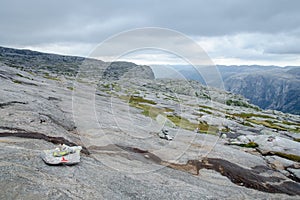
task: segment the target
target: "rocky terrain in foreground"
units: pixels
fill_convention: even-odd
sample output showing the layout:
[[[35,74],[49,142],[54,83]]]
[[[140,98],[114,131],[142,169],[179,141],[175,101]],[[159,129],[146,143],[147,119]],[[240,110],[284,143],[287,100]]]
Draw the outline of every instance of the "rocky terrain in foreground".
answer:
[[[1,158],[0,169],[1,199],[158,199],[298,199],[300,194],[300,144],[300,116],[269,110],[263,110],[249,103],[243,97],[213,88],[205,87],[196,82],[190,81],[161,79],[155,80],[152,71],[146,66],[139,66],[132,63],[119,62],[111,64],[93,60],[71,62],[72,58],[45,54],[37,55],[36,60],[26,61],[23,66],[22,61],[26,56],[21,52],[12,52],[14,60],[2,52],[0,62],[0,140]],[[42,150],[55,148],[62,143],[72,146],[79,145],[83,146],[80,164],[72,166],[48,166],[39,158]],[[66,68],[46,67],[46,60],[54,59]],[[163,128],[174,139],[170,141],[161,139],[158,135]],[[70,74],[66,73],[68,66],[75,68]],[[35,56],[27,52],[32,60]],[[34,66],[44,66],[42,69]]]

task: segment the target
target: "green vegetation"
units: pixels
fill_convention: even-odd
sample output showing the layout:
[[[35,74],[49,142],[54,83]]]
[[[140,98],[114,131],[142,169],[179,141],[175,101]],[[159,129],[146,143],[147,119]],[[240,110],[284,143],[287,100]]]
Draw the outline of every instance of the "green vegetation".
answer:
[[[225,115],[225,118],[231,120],[236,119],[234,116],[230,115]]]
[[[156,105],[157,103],[151,100],[145,99],[143,97],[137,96],[118,96],[122,99],[128,101],[130,106],[137,108],[142,110],[142,114],[146,116],[150,117],[154,119],[160,114],[164,114],[166,112],[174,112],[174,110],[169,108],[162,108],[151,106],[152,105]]]
[[[232,113],[234,114],[229,114],[224,117],[227,119],[233,120],[237,117],[244,119],[245,121],[240,124],[251,127],[253,127],[253,125],[251,123],[259,125],[262,125],[268,128],[270,128],[283,131],[287,131],[296,132],[296,133],[300,132],[300,128],[296,127],[297,128],[287,128],[277,123],[280,123],[288,125],[298,126],[298,124],[286,121],[281,122],[277,120],[273,117],[268,115],[261,114],[247,113]],[[262,118],[266,120],[264,120],[250,119],[253,117]]]
[[[14,83],[18,84],[22,84],[22,82],[18,80],[13,80]]]
[[[164,100],[171,100],[176,102],[180,102],[181,101],[177,98],[176,97],[165,94],[162,94],[165,96]]]
[[[255,127],[252,125],[248,122],[244,122],[246,121],[242,122],[242,125],[250,127]]]
[[[17,73],[16,75],[20,77],[25,77],[21,74]]]
[[[224,133],[224,132],[227,133],[231,131],[231,129],[229,127],[226,126],[220,131]]]
[[[213,126],[208,125],[206,122],[193,123],[191,122],[187,119],[179,116],[173,115],[168,115],[165,113],[170,112],[174,112],[174,110],[169,108],[163,108],[155,107],[154,105],[158,104],[157,103],[151,100],[145,99],[143,97],[137,96],[130,96],[132,97],[126,96],[120,96],[121,99],[126,100],[128,101],[130,106],[137,108],[142,110],[142,114],[146,116],[153,118],[151,119],[156,119],[156,117],[160,114],[166,117],[171,121],[177,126],[182,128],[185,129],[193,131],[193,130],[198,129],[199,132],[204,133],[215,134],[218,130],[218,128]]]
[[[248,103],[243,101],[233,100],[230,99],[226,101],[226,105],[233,106],[238,106],[243,107],[250,108],[254,109],[258,111],[261,109],[256,106],[253,106]]]
[[[252,119],[248,119],[248,121],[249,121],[256,124],[266,126],[264,127],[280,130],[285,131],[289,130],[288,129],[275,124],[271,121],[269,120],[264,121],[260,121]]]
[[[215,111],[223,113],[225,112],[212,107],[204,105],[197,105],[200,107],[199,111],[202,112],[204,112],[208,114],[213,114],[213,112],[211,112],[211,111]],[[191,106],[193,106],[192,104]],[[210,111],[208,110],[212,110]]]
[[[193,131],[196,129],[201,133],[212,134],[216,134],[217,131],[219,131],[217,127],[208,125],[206,122],[202,121],[197,124],[198,123],[193,123],[186,119],[182,117],[178,116],[171,115],[167,115],[167,118],[172,121],[175,125],[184,129]]]
[[[216,109],[209,106],[201,105],[198,106],[206,109],[215,110],[216,110]]]
[[[289,128],[281,126],[280,125],[278,121],[264,120],[259,120],[246,118],[247,121],[242,123],[244,125],[254,127],[248,122],[254,123],[252,124],[262,125],[268,128],[274,129],[282,131],[288,131],[298,133],[300,132],[300,129],[298,128]],[[271,117],[268,118],[272,119]]]
[[[29,80],[33,80],[33,79],[23,75],[19,73],[15,74],[20,77],[25,78]]]
[[[208,114],[214,114],[211,112],[203,109],[199,109],[200,112],[204,112]]]
[[[211,100],[211,97],[204,93],[203,92],[202,96],[207,99]]]
[[[102,84],[102,87],[107,88],[107,89],[110,88],[110,84]]]
[[[259,146],[258,144],[252,141],[248,142],[250,143],[245,144],[241,144],[238,146],[249,148],[255,148]]]
[[[145,99],[143,97],[137,96],[130,96],[129,100],[128,98],[129,102],[129,103],[134,104],[146,103],[149,104],[156,105],[157,103],[151,100]]]
[[[294,138],[294,141],[299,142],[300,142],[300,138]]]
[[[246,119],[253,117],[264,118],[274,119],[276,118],[266,115],[259,114],[249,113],[233,113],[235,114],[231,114],[234,116]]]
[[[156,118],[159,114],[163,114],[162,115],[166,112],[170,112],[170,109],[154,107],[149,105],[141,104],[135,104],[134,107],[138,108],[142,110],[143,110],[142,113],[144,115],[153,118],[151,119],[156,119]]]
[[[271,152],[271,154],[277,155],[277,156],[288,159],[293,161],[300,162],[300,156],[292,154],[288,154],[281,152]]]
[[[100,85],[103,89],[104,87],[104,91],[108,91],[113,90],[116,92],[120,92],[122,90],[121,86],[117,83],[104,83]]]
[[[226,101],[226,105],[233,106],[249,107],[248,106],[248,104],[242,101],[230,100],[232,99]]]
[[[229,145],[234,145],[242,147],[251,148],[255,148],[259,146],[258,144],[252,141],[251,141],[246,144],[231,144]]]
[[[211,101],[211,97],[208,95],[204,93],[200,93],[200,94],[197,92],[195,92],[195,96],[201,98],[210,99]]]
[[[73,86],[67,86],[67,90],[68,89],[72,91],[74,90]]]
[[[43,77],[47,79],[56,81],[60,81],[61,80],[57,77],[52,76],[47,72],[45,72]]]
[[[300,128],[300,124],[299,123],[295,123],[286,121],[282,121],[283,124],[290,125],[299,126]]]
[[[113,90],[117,91],[115,92],[120,92],[122,89],[120,85],[116,83],[112,83],[112,86]]]

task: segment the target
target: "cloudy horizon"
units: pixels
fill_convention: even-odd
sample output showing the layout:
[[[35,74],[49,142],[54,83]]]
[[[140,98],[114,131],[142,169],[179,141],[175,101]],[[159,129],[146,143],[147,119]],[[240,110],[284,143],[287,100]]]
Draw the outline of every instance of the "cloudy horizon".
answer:
[[[285,1],[281,0],[274,1],[270,0],[235,0],[223,1],[219,0],[205,1],[139,1],[135,0],[129,1],[92,1],[88,3],[76,0],[43,2],[35,0],[22,1],[12,0],[2,0],[0,4],[1,46],[17,48],[23,48],[45,52],[55,53],[68,55],[87,56],[102,42],[106,39],[121,32],[133,29],[147,27],[159,27],[177,31],[191,38],[205,50],[215,64],[230,65],[252,64],[285,66],[290,65],[300,65],[300,1],[294,0]],[[123,59],[141,64],[180,64],[178,60],[167,54],[157,53],[152,55],[137,53],[131,56],[123,57]]]

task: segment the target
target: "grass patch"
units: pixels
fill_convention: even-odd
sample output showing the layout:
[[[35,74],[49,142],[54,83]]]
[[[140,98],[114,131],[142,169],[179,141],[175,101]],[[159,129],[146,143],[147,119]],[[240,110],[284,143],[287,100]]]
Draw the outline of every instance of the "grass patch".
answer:
[[[198,106],[206,109],[215,110],[215,109],[209,106],[202,105],[198,105]]]
[[[300,124],[299,123],[295,123],[286,121],[282,121],[283,124],[296,126],[300,126]]]
[[[43,77],[49,80],[57,81],[61,81],[60,80],[58,77],[50,76],[49,73],[45,73]]]
[[[218,128],[213,126],[208,125],[206,122],[193,123],[191,122],[187,119],[179,116],[172,115],[168,115],[165,113],[170,112],[174,112],[174,110],[173,109],[164,107],[164,108],[155,107],[152,105],[156,105],[157,103],[151,100],[145,99],[143,97],[131,96],[132,97],[126,96],[120,96],[120,98],[124,100],[129,101],[129,105],[131,106],[142,110],[142,114],[146,116],[153,118],[151,119],[156,119],[156,117],[160,114],[165,116],[172,122],[177,126],[187,130],[195,131],[193,130],[198,129],[199,132],[204,133],[215,134],[218,130]]]
[[[273,123],[274,122],[268,120],[264,121],[260,121],[251,119],[248,119],[248,121],[256,124],[266,126],[264,127],[280,130],[285,131],[289,130],[285,128],[277,125]]]
[[[209,114],[214,114],[211,112],[203,109],[199,109],[198,111],[203,112]]]
[[[234,116],[246,119],[253,117],[263,118],[268,119],[274,119],[276,118],[266,115],[259,114],[249,113],[233,113],[235,114],[231,114]]]
[[[137,97],[133,96],[129,97],[130,96],[120,96],[118,97],[122,99],[128,101],[130,106],[137,108],[142,110],[142,114],[146,116],[153,118],[151,119],[156,119],[157,115],[162,114],[160,115],[164,115],[167,112],[174,112],[174,110],[170,108],[165,107],[161,108],[152,106],[157,104],[157,103],[151,100],[145,99],[141,97]]]
[[[155,107],[149,105],[143,104],[129,104],[132,106],[138,108],[142,110],[142,114],[146,116],[153,118],[151,119],[156,119],[156,118],[159,114],[164,115],[165,112],[169,112],[170,110],[165,108],[161,108]]]
[[[158,104],[156,102],[152,100],[144,99],[143,97],[137,96],[130,96],[128,100],[129,100],[129,103],[136,103],[140,104],[141,103],[145,103],[154,105]]]
[[[198,110],[209,114],[213,114],[213,112],[210,112],[212,111],[216,111],[222,113],[223,113],[225,112],[212,107],[204,105],[199,105],[197,106],[201,108]],[[208,111],[208,110],[212,110],[210,111]],[[192,104],[191,106],[193,106]]]
[[[177,98],[173,96],[165,94],[162,94],[166,97],[162,99],[167,100],[171,100],[176,102],[180,102],[181,101]]]
[[[241,144],[237,146],[239,146],[249,148],[255,148],[259,146],[258,144],[252,141],[251,141],[246,144]]]
[[[259,146],[258,144],[252,141],[251,141],[246,144],[233,144],[235,143],[231,144],[230,145],[240,146],[241,147],[251,148],[255,148]]]
[[[167,118],[172,121],[175,125],[184,129],[193,131],[197,129],[200,133],[212,134],[216,134],[217,131],[219,131],[217,127],[208,125],[207,123],[202,121],[197,124],[198,123],[193,123],[189,121],[189,120],[179,116],[169,115],[167,115]]]
[[[172,121],[175,125],[184,129],[191,130],[193,131],[194,130],[197,128],[197,124],[196,123],[192,123],[188,120],[179,116],[169,115],[167,115],[167,118]]]
[[[248,122],[243,122],[242,125],[250,127],[255,127],[252,125]]]
[[[232,106],[236,106],[250,108],[254,109],[258,111],[260,110],[260,108],[256,106],[253,106],[248,103],[243,101],[233,100],[230,99],[225,101],[226,105]]]
[[[277,156],[288,159],[293,161],[300,162],[300,156],[292,154],[288,154],[281,152],[271,152],[271,154],[277,155]]]

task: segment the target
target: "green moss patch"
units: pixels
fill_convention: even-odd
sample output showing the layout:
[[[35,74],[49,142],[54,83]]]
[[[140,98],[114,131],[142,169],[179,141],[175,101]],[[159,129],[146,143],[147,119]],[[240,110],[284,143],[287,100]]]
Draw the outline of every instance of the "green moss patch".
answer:
[[[130,96],[129,100],[128,98],[130,104],[131,103],[136,103],[140,104],[141,103],[145,103],[155,105],[157,104],[155,101],[147,99],[142,98],[144,97],[136,96]]]
[[[252,141],[248,142],[250,143],[245,144],[241,144],[238,146],[249,148],[255,148],[259,146],[258,144]]]
[[[169,115],[168,114],[167,118],[172,121],[175,125],[184,129],[193,131],[196,129],[201,133],[211,134],[215,134],[219,131],[217,127],[208,125],[206,122],[202,121],[201,121],[198,123],[193,123],[189,121],[189,120],[179,116]]]
[[[18,84],[22,84],[22,82],[18,80],[13,80],[14,83]]]
[[[201,112],[203,112],[208,114],[212,114],[213,113],[207,110],[201,109],[198,110]]]
[[[58,77],[50,76],[47,72],[43,77],[49,80],[60,81],[60,79]]]
[[[300,142],[300,138],[294,138],[294,141],[299,142]]]
[[[151,100],[145,99],[143,97],[131,96],[119,96],[119,98],[128,101],[130,106],[137,108],[142,110],[142,114],[146,116],[150,117],[153,119],[155,119],[159,114],[164,115],[165,115],[166,112],[174,112],[174,110],[170,108],[165,107],[159,108],[161,107],[155,107],[154,105],[158,104],[157,103]]]
[[[259,146],[258,144],[252,141],[251,141],[246,144],[238,144],[232,143],[234,144],[228,144],[230,145],[234,145],[242,147],[251,148],[255,148]]]
[[[300,156],[292,154],[288,154],[281,152],[271,152],[271,154],[276,155],[280,157],[288,159],[293,161],[300,162]]]
[[[246,119],[253,117],[264,118],[274,119],[275,118],[267,115],[258,114],[250,113],[233,113],[235,114],[231,114],[237,117],[243,118]]]
[[[260,110],[260,108],[256,106],[252,106],[252,105],[246,102],[242,101],[234,100],[230,99],[225,102],[226,104],[227,105],[232,106],[236,106],[250,108],[254,109],[258,111]]]
[[[142,114],[146,116],[153,118],[151,119],[156,119],[156,118],[159,114],[164,115],[166,111],[167,112],[170,112],[170,110],[165,108],[160,108],[144,104],[129,104],[132,106],[138,108],[142,110]]]
[[[66,88],[72,91],[75,89],[71,86],[69,86]]]
[[[266,121],[262,121],[250,119],[248,119],[249,121],[256,124],[266,126],[264,127],[280,130],[285,131],[289,130],[288,129],[275,124],[271,121],[267,120]]]

